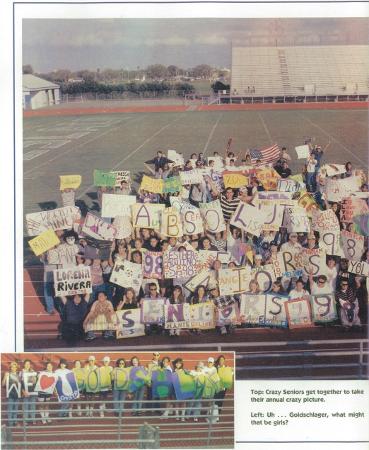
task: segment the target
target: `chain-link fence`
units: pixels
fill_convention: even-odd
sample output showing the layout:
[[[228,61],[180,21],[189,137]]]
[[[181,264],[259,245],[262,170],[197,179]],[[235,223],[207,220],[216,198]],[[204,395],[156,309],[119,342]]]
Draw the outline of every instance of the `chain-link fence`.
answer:
[[[32,406],[30,401],[19,400],[16,409],[13,401],[2,402],[2,450],[83,449],[150,448],[234,448],[234,407],[233,396],[229,392],[224,399],[156,400],[143,400],[139,398],[127,400],[119,400],[103,399],[97,394],[82,400],[64,403],[54,401],[36,402]]]

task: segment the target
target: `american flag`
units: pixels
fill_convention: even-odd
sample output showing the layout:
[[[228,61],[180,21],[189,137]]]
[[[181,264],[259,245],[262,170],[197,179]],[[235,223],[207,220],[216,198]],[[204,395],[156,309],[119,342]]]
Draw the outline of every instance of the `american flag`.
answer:
[[[250,150],[251,163],[256,165],[256,161],[259,160],[261,161],[261,164],[273,163],[273,162],[277,161],[280,155],[280,150],[277,144],[274,144],[273,146],[259,150],[257,149]]]

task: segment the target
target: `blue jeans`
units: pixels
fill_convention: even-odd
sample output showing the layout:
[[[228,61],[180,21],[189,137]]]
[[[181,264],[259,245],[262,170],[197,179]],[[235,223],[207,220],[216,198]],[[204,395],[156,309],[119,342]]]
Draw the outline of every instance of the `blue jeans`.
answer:
[[[54,288],[53,273],[51,272],[45,272],[44,275],[44,299],[46,310],[46,312],[51,313],[54,309]]]
[[[7,409],[9,426],[11,427],[16,425],[17,423],[17,418],[19,407],[19,398],[8,398],[7,401]]]
[[[312,172],[307,172],[306,176],[306,180],[307,190],[310,192],[314,192],[316,188],[316,184],[315,180],[316,176],[315,172],[311,173]]]
[[[124,403],[126,396],[126,392],[128,391],[119,390],[115,390],[114,388],[113,392],[114,410],[114,412],[118,413],[123,411],[124,407]]]
[[[186,415],[196,417],[194,418],[199,418],[201,415],[201,410],[202,408],[201,403],[201,399],[198,399],[188,403],[188,408],[186,411]]]
[[[68,402],[61,402],[60,405],[58,415],[60,417],[64,417],[68,416],[69,411],[71,408],[72,404]]]
[[[138,412],[139,409],[142,409],[142,402],[144,394],[144,388],[145,388],[144,386],[134,392],[133,397],[134,402],[132,408],[134,412]]]
[[[34,396],[30,395],[29,397],[25,397],[23,400],[24,408],[24,419],[26,420],[30,420],[35,421],[36,419],[36,400],[37,396],[33,395]]]

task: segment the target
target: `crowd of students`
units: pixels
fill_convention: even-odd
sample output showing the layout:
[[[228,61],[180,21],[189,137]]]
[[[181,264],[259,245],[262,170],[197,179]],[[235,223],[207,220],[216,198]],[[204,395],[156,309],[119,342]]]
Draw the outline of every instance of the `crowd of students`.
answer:
[[[93,354],[84,361],[80,360],[68,361],[62,357],[57,367],[50,361],[46,361],[42,370],[36,370],[31,360],[27,359],[22,362],[12,361],[4,374],[2,382],[5,393],[2,397],[6,399],[7,421],[9,427],[38,424],[40,419],[43,425],[59,419],[85,416],[86,417],[121,417],[125,414],[136,416],[160,416],[164,419],[189,420],[196,422],[200,419],[218,421],[221,413],[224,399],[227,390],[233,382],[225,384],[218,375],[219,370],[227,367],[225,356],[208,357],[206,362],[186,363],[185,357],[172,359],[168,356],[161,357],[160,352],[153,352],[151,361],[144,365],[136,355],[128,359],[115,355],[113,360],[110,356],[104,356],[99,362]],[[152,374],[158,370],[173,373],[184,373],[192,376],[195,381],[199,383],[199,390],[186,401],[177,401],[176,391],[172,386],[166,395],[158,397],[152,389]],[[42,390],[38,381],[41,374],[50,376],[70,372],[74,373],[79,392],[78,400],[60,401],[55,407],[58,397],[55,391],[51,393],[49,389]],[[122,387],[117,381],[118,371],[127,368],[141,368],[145,375],[145,382],[133,388],[129,383]],[[100,388],[90,388],[87,379],[91,372],[95,372]],[[104,382],[101,377],[99,369],[105,369]],[[229,370],[233,380],[233,364]],[[204,374],[207,381],[199,380]],[[205,387],[209,381],[210,390]]]
[[[166,298],[170,304],[185,303],[195,304],[212,300],[218,309],[239,301],[239,295],[227,296],[220,295],[218,280],[218,269],[239,267],[247,265],[257,269],[274,261],[279,251],[291,250],[296,253],[305,248],[310,249],[319,248],[319,233],[315,231],[300,233],[289,232],[282,226],[278,231],[263,231],[256,237],[230,224],[230,220],[241,201],[251,205],[259,192],[264,190],[263,183],[257,177],[257,168],[273,167],[282,179],[291,176],[289,165],[292,159],[284,146],[278,157],[268,163],[261,160],[253,161],[249,153],[236,155],[228,149],[224,156],[215,152],[213,161],[208,161],[202,153],[194,154],[182,165],[173,164],[160,150],[155,157],[145,163],[155,177],[164,179],[194,168],[204,169],[204,175],[201,183],[184,186],[181,192],[176,194],[158,194],[139,189],[136,193],[137,203],[160,203],[170,206],[169,195],[176,195],[193,206],[219,199],[227,230],[216,233],[205,232],[194,235],[184,235],[178,238],[164,236],[154,229],[135,228],[129,238],[113,240],[109,256],[105,259],[90,259],[85,256],[86,240],[74,230],[56,231],[63,245],[68,247],[68,261],[56,260],[53,248],[42,256],[44,267],[44,299],[47,312],[54,315],[58,311],[62,320],[61,335],[72,345],[80,339],[94,340],[97,335],[92,331],[85,333],[84,329],[89,320],[101,311],[111,315],[117,310],[139,308],[141,299]],[[269,291],[287,295],[290,299],[323,293],[335,294],[340,324],[347,329],[357,328],[367,323],[368,296],[366,278],[348,272],[348,259],[328,254],[326,258],[326,266],[315,276],[305,272],[301,277],[277,278]],[[142,265],[146,251],[163,252],[170,250],[188,249],[228,252],[231,257],[227,263],[216,260],[209,269],[213,276],[207,286],[201,285],[192,292],[186,289],[184,279],[160,279],[153,283],[149,283],[137,293],[134,288],[124,288],[109,281],[115,263],[127,261]],[[342,222],[341,203],[328,201],[325,195],[324,187],[328,179],[347,178],[353,176],[354,166],[347,161],[345,173],[329,177],[322,165],[322,159],[329,144],[323,149],[319,146],[308,143],[310,150],[309,155],[300,171],[307,190],[321,210],[331,209],[335,214],[342,230],[353,231],[353,223]],[[59,298],[55,297],[53,281],[53,270],[71,265],[76,267],[90,266],[92,278],[92,294],[79,295]],[[214,171],[238,171],[249,168],[248,184],[239,188],[224,187],[221,182],[215,183],[210,174]],[[125,179],[119,188],[97,188],[100,207],[103,193],[109,192],[126,195],[134,194],[131,184]],[[154,332],[178,335],[180,330],[165,331],[162,327],[147,327],[147,335]],[[248,292],[257,294],[263,291],[256,281],[251,280]],[[365,248],[361,260],[369,264],[368,236],[365,236]],[[218,327],[219,332],[224,334],[232,331],[234,325]],[[115,339],[114,330],[105,330],[103,336],[107,339]],[[363,178],[359,191],[368,192],[367,180]],[[220,161],[224,169],[214,168],[215,160]],[[296,199],[302,192],[295,192]],[[364,201],[369,205],[369,196]],[[252,257],[246,255],[251,251]]]

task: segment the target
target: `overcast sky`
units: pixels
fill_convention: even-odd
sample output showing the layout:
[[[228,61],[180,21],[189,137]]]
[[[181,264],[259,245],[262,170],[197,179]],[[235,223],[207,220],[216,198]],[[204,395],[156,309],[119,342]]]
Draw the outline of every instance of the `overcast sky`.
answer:
[[[132,69],[158,63],[166,65],[174,64],[182,68],[189,68],[203,63],[218,67],[231,67],[231,45],[275,45],[368,44],[368,19],[325,19],[83,19],[24,19],[23,24],[23,64],[31,64],[36,72],[45,72],[62,68],[71,70],[105,68],[122,69]]]

